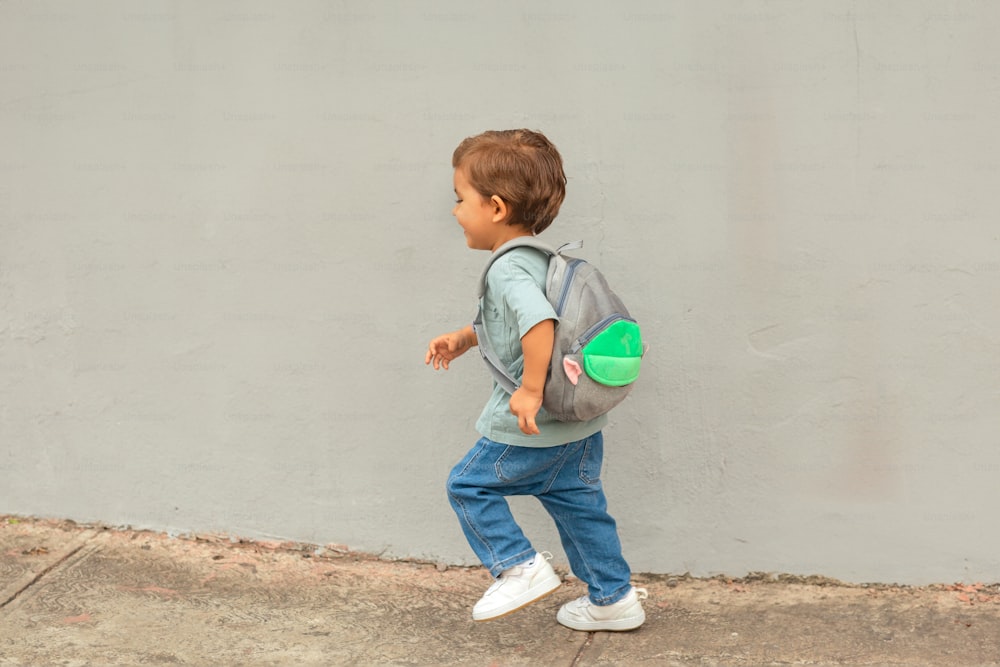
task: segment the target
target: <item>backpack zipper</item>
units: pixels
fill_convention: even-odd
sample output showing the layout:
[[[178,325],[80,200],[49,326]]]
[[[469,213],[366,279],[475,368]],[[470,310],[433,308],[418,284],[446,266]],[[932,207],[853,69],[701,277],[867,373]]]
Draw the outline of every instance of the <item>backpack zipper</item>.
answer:
[[[608,326],[617,321],[622,320],[636,323],[635,319],[616,313],[606,317],[585,331],[577,340],[570,349],[570,353],[577,353],[591,341],[597,334]]]
[[[563,279],[563,283],[556,307],[556,312],[557,316],[562,316],[571,285],[572,279],[578,265],[584,261],[580,259],[576,258],[567,260],[567,266]]]

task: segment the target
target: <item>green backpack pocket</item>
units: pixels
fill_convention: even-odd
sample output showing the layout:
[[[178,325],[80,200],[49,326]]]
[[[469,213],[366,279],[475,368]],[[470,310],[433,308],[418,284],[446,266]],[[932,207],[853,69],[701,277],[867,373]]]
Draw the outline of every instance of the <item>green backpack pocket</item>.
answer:
[[[613,321],[593,336],[581,349],[584,370],[588,376],[596,382],[605,386],[618,387],[630,384],[638,378],[644,349],[638,324],[634,320],[622,318]]]

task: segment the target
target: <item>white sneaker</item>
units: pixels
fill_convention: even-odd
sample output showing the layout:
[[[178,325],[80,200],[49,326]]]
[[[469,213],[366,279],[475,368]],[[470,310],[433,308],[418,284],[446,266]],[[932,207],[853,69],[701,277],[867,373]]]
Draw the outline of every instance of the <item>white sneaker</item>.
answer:
[[[561,585],[561,579],[554,571],[548,561],[553,556],[549,553],[545,552],[541,554],[536,553],[531,560],[503,571],[473,608],[473,620],[478,621],[490,620],[511,613],[552,592]]]
[[[557,615],[557,621],[561,624],[575,630],[592,632],[597,631],[624,631],[636,629],[644,623],[645,617],[641,602],[649,596],[646,589],[632,587],[627,595],[617,602],[606,606],[599,606],[592,603],[587,595],[563,605]]]

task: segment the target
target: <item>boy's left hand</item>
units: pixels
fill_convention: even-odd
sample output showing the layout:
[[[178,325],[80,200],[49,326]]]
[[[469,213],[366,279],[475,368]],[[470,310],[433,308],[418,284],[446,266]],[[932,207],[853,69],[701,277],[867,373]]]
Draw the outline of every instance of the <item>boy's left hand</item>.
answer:
[[[510,400],[510,411],[517,417],[520,430],[527,435],[539,435],[540,431],[535,421],[535,417],[541,408],[543,400],[542,394],[535,394],[521,387],[512,394]]]

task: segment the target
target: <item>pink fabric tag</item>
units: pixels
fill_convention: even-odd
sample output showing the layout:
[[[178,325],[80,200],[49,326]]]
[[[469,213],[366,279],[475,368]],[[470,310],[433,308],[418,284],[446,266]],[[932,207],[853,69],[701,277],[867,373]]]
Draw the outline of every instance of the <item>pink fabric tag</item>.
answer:
[[[579,378],[583,371],[579,364],[575,361],[567,357],[563,358],[563,368],[569,380],[574,386],[578,384]]]

